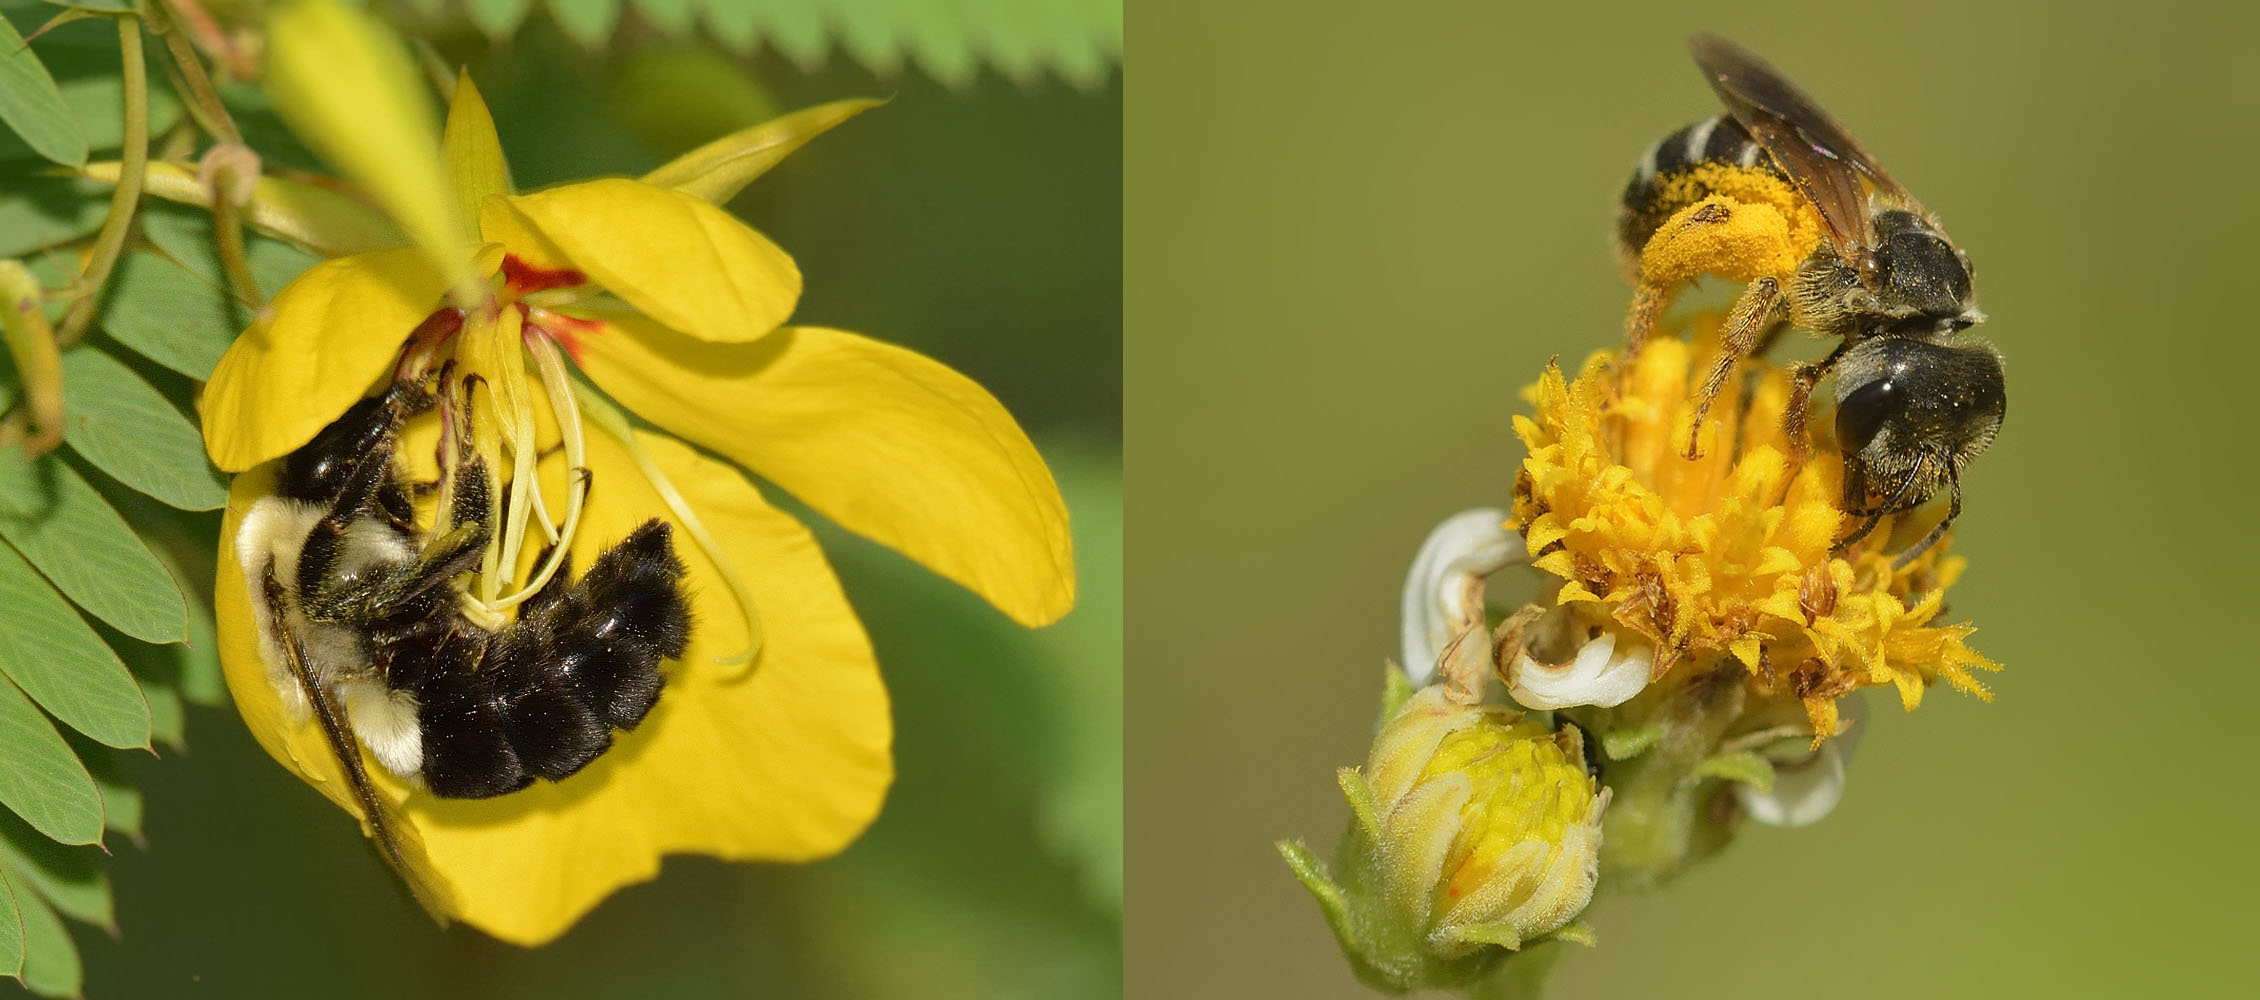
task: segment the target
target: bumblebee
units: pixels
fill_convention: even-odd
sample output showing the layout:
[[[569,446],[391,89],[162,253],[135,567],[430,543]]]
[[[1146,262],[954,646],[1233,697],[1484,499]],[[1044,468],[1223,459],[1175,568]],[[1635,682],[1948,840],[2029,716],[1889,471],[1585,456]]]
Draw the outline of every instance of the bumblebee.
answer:
[[[1840,550],[1867,535],[1882,516],[1912,509],[1946,486],[1952,497],[1947,517],[1894,563],[1902,567],[1940,538],[1961,510],[1959,472],[1991,443],[2006,413],[2000,353],[1960,332],[1985,319],[1975,305],[1970,259],[1946,237],[1939,223],[1828,114],[1763,60],[1726,39],[1703,34],[1692,41],[1692,54],[1728,111],[1680,129],[1648,148],[1622,197],[1617,234],[1619,252],[1637,288],[1628,322],[1627,357],[1637,354],[1675,293],[1706,273],[1746,284],[1723,325],[1722,345],[1694,399],[1694,427],[1685,453],[1694,458],[1704,418],[1740,359],[1760,352],[1788,325],[1842,340],[1822,361],[1792,366],[1792,395],[1785,418],[1792,441],[1802,445],[1809,397],[1821,378],[1836,371],[1837,439],[1845,464],[1842,508],[1866,521],[1838,545]]]
[[[609,749],[614,730],[633,730],[653,707],[662,689],[661,661],[681,657],[689,636],[689,610],[668,523],[652,518],[601,554],[577,581],[565,565],[500,628],[481,627],[463,612],[451,578],[477,567],[493,534],[490,474],[461,433],[443,531],[429,537],[418,528],[411,489],[395,466],[395,449],[404,423],[436,402],[419,382],[403,381],[358,403],[283,462],[272,494],[256,501],[242,518],[236,542],[264,661],[291,723],[319,722],[386,860],[407,876],[397,841],[361,764],[364,745],[381,767],[444,798],[480,798],[509,794],[539,779],[563,780]],[[448,415],[468,426],[468,405]]]

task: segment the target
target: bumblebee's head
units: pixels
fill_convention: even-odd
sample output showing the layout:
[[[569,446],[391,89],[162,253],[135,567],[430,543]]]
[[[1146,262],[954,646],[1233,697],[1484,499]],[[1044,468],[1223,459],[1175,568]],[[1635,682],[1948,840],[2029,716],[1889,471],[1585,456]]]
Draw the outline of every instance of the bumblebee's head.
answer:
[[[362,466],[364,459],[381,454],[388,464],[393,440],[407,418],[431,406],[434,398],[420,383],[403,381],[394,383],[383,395],[363,399],[287,458],[276,480],[276,494],[290,499],[327,504],[340,496],[353,472]]]
[[[1990,444],[2005,417],[2005,387],[2000,355],[1989,345],[1978,342],[1953,343],[1894,336],[1872,336],[1853,345],[1838,368],[1836,433],[1845,458],[1844,496],[1848,508],[1892,512],[1917,506]]]

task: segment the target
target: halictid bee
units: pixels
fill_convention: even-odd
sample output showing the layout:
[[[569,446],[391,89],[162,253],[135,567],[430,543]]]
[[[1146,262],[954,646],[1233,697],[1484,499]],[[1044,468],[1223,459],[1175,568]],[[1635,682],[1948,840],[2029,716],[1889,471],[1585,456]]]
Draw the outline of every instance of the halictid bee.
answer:
[[[1839,548],[1865,537],[1881,516],[1915,508],[1945,485],[1953,497],[1945,519],[1894,563],[1902,566],[1933,544],[1960,513],[1959,471],[1990,444],[2005,415],[2005,391],[2000,354],[1989,345],[1959,334],[1984,318],[1974,303],[1969,258],[1948,240],[1937,221],[1827,113],[1759,57],[1725,39],[1703,34],[1692,41],[1693,56],[1730,112],[1681,128],[1648,149],[1622,197],[1618,247],[1639,287],[1628,323],[1628,357],[1637,354],[1673,293],[1705,273],[1748,283],[1722,330],[1723,346],[1694,402],[1697,430],[1739,359],[1759,353],[1785,325],[1844,339],[1821,362],[1795,365],[1787,421],[1792,442],[1804,441],[1805,410],[1813,386],[1832,369],[1837,372],[1837,439],[1844,456],[1843,509],[1867,519]],[[1749,234],[1764,228],[1719,226],[1739,212],[1779,212],[1779,245],[1750,245]]]
[[[259,499],[242,518],[235,546],[248,586],[263,659],[291,721],[320,723],[387,861],[406,874],[383,810],[360,764],[363,744],[385,769],[442,797],[477,798],[508,794],[540,778],[561,781],[610,748],[613,731],[637,727],[661,693],[660,662],[681,656],[689,636],[689,612],[668,523],[654,518],[602,553],[576,581],[565,565],[519,607],[516,620],[493,630],[466,617],[451,579],[477,566],[492,534],[490,476],[463,433],[443,530],[419,531],[409,490],[393,460],[404,421],[436,403],[421,383],[404,381],[358,403],[282,463],[272,495]]]

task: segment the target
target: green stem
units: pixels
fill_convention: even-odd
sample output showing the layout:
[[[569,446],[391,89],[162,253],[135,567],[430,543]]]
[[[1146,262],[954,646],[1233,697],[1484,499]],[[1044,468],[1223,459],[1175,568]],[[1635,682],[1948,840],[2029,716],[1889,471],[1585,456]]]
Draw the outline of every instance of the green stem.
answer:
[[[218,253],[224,271],[237,292],[255,309],[265,308],[266,300],[250,267],[242,224],[242,209],[235,203],[232,193],[237,186],[233,167],[220,166],[214,179],[213,224]]]
[[[1617,711],[1615,727],[1655,725],[1660,733],[1646,751],[1628,760],[1607,762],[1602,777],[1614,794],[1605,819],[1601,853],[1602,883],[1644,890],[1663,883],[1715,846],[1717,832],[1703,815],[1707,797],[1700,793],[1717,786],[1696,773],[1697,766],[1716,752],[1722,738],[1742,712],[1745,694],[1739,668],[1731,664],[1700,674],[1689,673],[1682,683],[1651,690]]]
[[[221,142],[242,145],[242,136],[216,91],[199,56],[188,39],[176,30],[173,22],[177,13],[169,0],[157,5],[151,19],[151,30],[165,41],[178,77],[184,83],[189,96],[188,109],[201,127]]]
[[[101,292],[121,252],[141,193],[148,152],[147,79],[139,19],[129,13],[116,16],[120,36],[124,97],[124,120],[122,166],[109,210],[96,241],[92,256],[79,282],[78,295],[56,336],[61,345],[75,344],[91,324],[98,307]]]

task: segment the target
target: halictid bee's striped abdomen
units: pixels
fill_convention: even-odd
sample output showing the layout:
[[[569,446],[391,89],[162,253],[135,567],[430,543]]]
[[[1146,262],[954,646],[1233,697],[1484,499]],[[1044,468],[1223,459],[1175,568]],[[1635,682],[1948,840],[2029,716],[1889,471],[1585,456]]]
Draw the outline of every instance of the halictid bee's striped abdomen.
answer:
[[[1764,148],[1732,116],[1715,115],[1676,130],[1648,147],[1621,195],[1617,235],[1620,252],[1636,257],[1657,229],[1676,212],[1719,191],[1712,180],[1739,171],[1752,171],[1788,183]]]
[[[467,454],[457,470],[452,505],[429,537],[415,526],[413,504],[394,467],[393,450],[402,421],[432,404],[420,385],[397,384],[383,396],[363,400],[283,463],[273,494],[258,501],[242,520],[236,539],[270,676],[295,720],[308,717],[308,694],[290,664],[293,651],[381,765],[443,797],[480,798],[516,791],[539,777],[558,781],[581,770],[611,746],[613,730],[633,729],[653,706],[662,688],[661,661],[681,656],[689,636],[689,612],[668,523],[653,518],[604,551],[576,581],[566,564],[501,629],[484,629],[465,615],[449,579],[476,566],[490,539],[490,483],[481,459]]]

